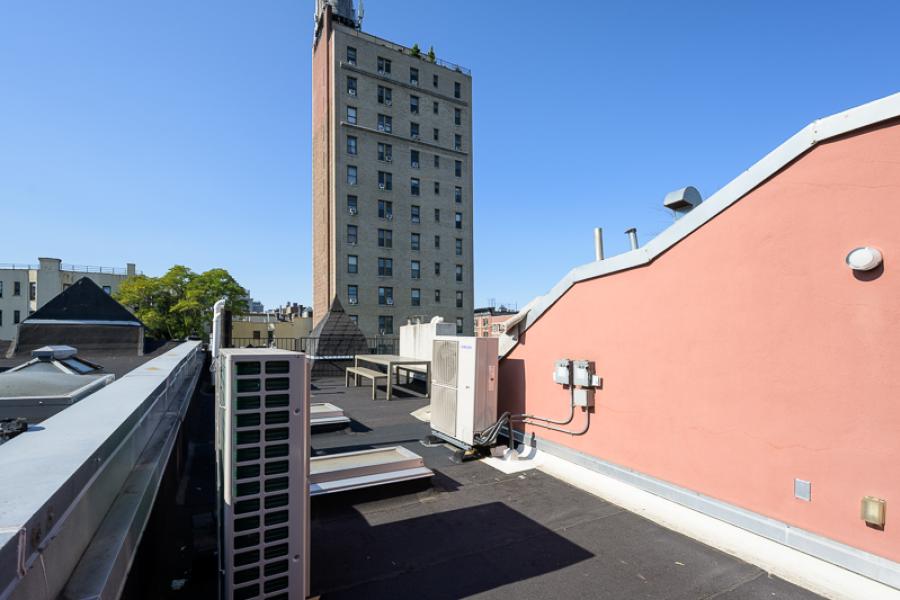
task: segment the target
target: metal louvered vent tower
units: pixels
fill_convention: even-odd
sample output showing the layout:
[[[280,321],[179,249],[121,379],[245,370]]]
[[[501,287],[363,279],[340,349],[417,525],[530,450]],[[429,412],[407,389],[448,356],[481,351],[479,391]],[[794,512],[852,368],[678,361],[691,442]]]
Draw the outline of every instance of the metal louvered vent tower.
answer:
[[[481,432],[497,420],[497,391],[498,337],[476,337],[436,336],[433,343],[431,397],[431,429],[434,434],[458,446],[469,447],[474,443],[474,435]]]
[[[308,596],[309,574],[309,369],[305,354],[273,349],[222,349],[216,364],[216,435],[220,578],[220,597],[225,600],[269,599],[302,600]]]

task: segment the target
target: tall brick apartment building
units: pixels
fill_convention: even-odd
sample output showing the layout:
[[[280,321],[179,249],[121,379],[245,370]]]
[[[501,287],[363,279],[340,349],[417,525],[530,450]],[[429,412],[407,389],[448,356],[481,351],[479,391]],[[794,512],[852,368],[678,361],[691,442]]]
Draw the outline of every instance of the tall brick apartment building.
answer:
[[[471,74],[467,70],[360,31],[351,0],[318,0],[313,55],[313,290],[315,319],[322,319],[335,295],[367,336],[392,335],[410,318],[429,319],[436,315],[456,324],[458,332],[470,334],[473,330],[473,234]]]

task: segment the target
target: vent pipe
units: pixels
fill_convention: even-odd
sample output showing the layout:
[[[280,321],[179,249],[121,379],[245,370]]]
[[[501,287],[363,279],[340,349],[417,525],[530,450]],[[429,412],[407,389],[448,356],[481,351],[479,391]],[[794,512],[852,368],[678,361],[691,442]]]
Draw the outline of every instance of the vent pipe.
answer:
[[[638,245],[637,230],[636,228],[630,228],[624,232],[629,236],[630,246],[631,244],[631,250],[635,250],[638,249]]]
[[[676,218],[682,216],[696,207],[702,202],[702,197],[698,190],[692,186],[688,186],[671,192],[666,195],[664,199],[664,207],[668,208],[674,211]]]
[[[598,261],[602,261],[604,258],[603,242],[602,233],[602,228],[596,227],[594,230],[594,238],[595,260]]]

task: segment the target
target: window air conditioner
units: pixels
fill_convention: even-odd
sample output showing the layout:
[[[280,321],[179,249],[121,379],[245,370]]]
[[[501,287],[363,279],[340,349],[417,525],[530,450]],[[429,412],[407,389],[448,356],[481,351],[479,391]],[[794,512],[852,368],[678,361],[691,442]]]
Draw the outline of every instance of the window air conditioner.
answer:
[[[414,168],[418,169],[419,167],[419,163],[417,162],[412,162],[412,168]]]
[[[413,140],[414,140],[418,141],[420,139],[418,134],[415,134],[411,136]]]
[[[389,305],[394,305],[393,298],[387,298],[386,300],[386,304]]]
[[[384,183],[379,183],[378,185],[379,189],[384,190],[386,186],[385,185]]]
[[[349,214],[352,215],[356,215],[358,212],[359,211],[355,208],[350,208],[349,210]]]
[[[354,305],[358,304],[358,298],[349,298],[349,304]]]
[[[388,213],[385,218],[389,221],[391,221],[393,217],[392,213]]]
[[[390,163],[391,161],[392,163],[392,157],[391,155],[387,155],[385,158],[386,162]]]
[[[390,99],[386,99],[384,103],[387,106],[392,106],[392,101]]]
[[[385,131],[385,127],[383,124],[379,124],[378,127],[378,131],[382,131],[381,132]]]
[[[351,88],[349,89],[348,90],[348,94],[352,96],[356,96],[357,92],[356,93],[356,89]]]

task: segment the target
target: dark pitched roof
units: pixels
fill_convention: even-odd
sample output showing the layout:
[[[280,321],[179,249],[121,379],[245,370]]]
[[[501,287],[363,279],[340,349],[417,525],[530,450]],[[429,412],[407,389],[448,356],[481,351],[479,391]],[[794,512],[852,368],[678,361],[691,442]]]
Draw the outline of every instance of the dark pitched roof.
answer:
[[[91,279],[83,277],[49,301],[42,307],[25,319],[23,323],[44,320],[67,321],[98,321],[132,323],[140,324],[140,320],[103,290]]]
[[[320,356],[345,356],[368,352],[368,344],[365,336],[356,324],[344,310],[339,300],[335,296],[329,311],[316,326],[311,334],[312,338],[318,338],[314,354]]]

